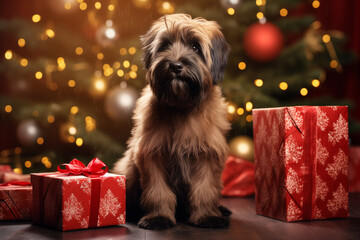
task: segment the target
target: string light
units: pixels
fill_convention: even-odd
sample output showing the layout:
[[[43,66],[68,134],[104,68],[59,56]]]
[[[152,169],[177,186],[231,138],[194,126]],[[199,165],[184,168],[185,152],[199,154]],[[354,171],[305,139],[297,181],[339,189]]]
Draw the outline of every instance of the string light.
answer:
[[[331,60],[330,63],[330,67],[334,69],[336,69],[338,66],[338,61],[334,60]]]
[[[5,112],[9,113],[12,112],[12,106],[10,105],[6,105],[5,108]]]
[[[48,161],[49,163],[49,158],[45,156],[43,158],[42,156],[41,162],[45,165]]]
[[[117,61],[113,63],[113,68],[116,69],[120,68],[120,62]]]
[[[58,69],[59,71],[63,71],[66,67],[66,65],[65,61],[63,57],[58,57],[57,60],[58,65]]]
[[[320,81],[317,79],[313,79],[312,82],[312,86],[315,87],[319,87],[320,85]]]
[[[77,106],[72,106],[70,110],[70,113],[74,115],[78,113],[79,109]]]
[[[238,67],[240,70],[244,70],[246,67],[246,63],[244,62],[239,62]]]
[[[108,5],[108,10],[110,11],[114,11],[115,10],[115,6],[113,4],[109,4],[111,5]]]
[[[279,87],[280,89],[285,91],[286,89],[287,91],[288,85],[286,82],[281,82],[279,85]]]
[[[26,43],[25,39],[23,38],[19,38],[18,41],[18,46],[20,47],[24,47]]]
[[[81,138],[77,138],[75,142],[78,147],[81,147],[83,144],[83,139]]]
[[[69,80],[68,82],[68,86],[72,88],[76,86],[76,84],[75,80]]]
[[[7,50],[5,53],[5,55],[4,55],[7,60],[10,60],[13,56],[13,54],[11,50]]]
[[[130,55],[134,55],[136,52],[136,48],[134,47],[130,47],[128,51]]]
[[[39,80],[42,79],[43,75],[42,72],[38,71],[35,73],[35,78]]]
[[[20,60],[20,64],[21,66],[26,67],[28,64],[28,60],[24,58]]]
[[[101,9],[101,5],[102,6],[100,2],[95,2],[95,7],[97,10]]]
[[[38,137],[37,140],[38,145],[42,145],[44,142],[44,141],[43,137]]]
[[[49,161],[45,163],[45,167],[49,169],[50,168],[52,167],[52,163]]]
[[[79,5],[79,8],[84,11],[85,10],[87,9],[87,4],[85,2],[81,2]]]
[[[55,36],[55,32],[51,29],[47,29],[45,32],[48,37],[50,38],[54,38]]]
[[[98,53],[97,55],[97,59],[100,60],[102,60],[104,58],[104,54],[102,53]]]
[[[70,126],[68,130],[69,134],[71,135],[75,135],[77,132],[77,128],[76,130],[75,126]]]
[[[77,55],[82,55],[84,51],[82,47],[76,47],[75,52]]]
[[[134,71],[130,71],[129,74],[130,78],[135,79],[136,79],[137,75]]]
[[[136,72],[138,70],[138,66],[136,65],[132,65],[131,68],[132,71]]]
[[[256,79],[254,82],[255,86],[259,87],[263,86],[263,81],[260,79]]]
[[[288,10],[284,8],[283,7],[280,11],[280,16],[285,17],[288,15]]]
[[[86,130],[90,132],[94,130],[96,127],[96,123],[95,119],[90,116],[86,116],[85,119],[86,126]]]
[[[94,81],[94,88],[99,92],[105,92],[106,88],[106,84],[104,80],[105,79],[100,78],[96,78]]]
[[[253,106],[252,102],[247,102],[245,105],[245,107],[246,111],[250,112],[252,110]]]
[[[256,4],[257,6],[261,6],[266,4],[266,0],[256,0]]]
[[[229,114],[234,114],[236,110],[235,106],[232,104],[228,103],[228,105],[227,110]]]
[[[263,18],[264,18],[264,14],[262,12],[258,12],[256,16],[259,20]]]
[[[121,54],[119,55],[123,55],[122,56],[127,54],[127,52],[126,48],[120,48],[119,53]]]
[[[320,1],[316,0],[314,0],[312,3],[313,8],[319,8],[320,6]]]
[[[117,75],[120,77],[123,77],[124,75],[124,71],[120,69],[120,70],[117,71]]]
[[[240,108],[237,109],[237,114],[241,116],[242,115],[243,115],[245,111],[244,110],[244,109],[240,107]]]
[[[233,8],[229,8],[228,7],[227,12],[229,15],[234,15],[235,13],[235,9]]]
[[[29,161],[25,161],[24,165],[26,168],[30,168],[32,165],[33,164]]]
[[[48,123],[54,123],[55,119],[56,118],[52,115],[49,115],[47,118]]]
[[[306,96],[308,94],[308,90],[306,88],[302,88],[300,91],[300,93],[302,96]]]
[[[32,21],[35,23],[39,22],[41,20],[41,16],[38,14],[34,14],[32,17]]]
[[[326,43],[330,42],[330,38],[331,39],[329,35],[328,34],[324,34],[322,38],[323,42]]]
[[[247,115],[246,118],[247,123],[248,122],[252,122],[252,115]]]
[[[124,68],[129,68],[130,66],[130,62],[128,60],[124,60],[126,61],[123,61],[123,64]]]
[[[169,14],[174,13],[175,9],[174,5],[171,3],[167,1],[164,1],[161,5],[160,9],[159,10],[160,13],[165,14]]]

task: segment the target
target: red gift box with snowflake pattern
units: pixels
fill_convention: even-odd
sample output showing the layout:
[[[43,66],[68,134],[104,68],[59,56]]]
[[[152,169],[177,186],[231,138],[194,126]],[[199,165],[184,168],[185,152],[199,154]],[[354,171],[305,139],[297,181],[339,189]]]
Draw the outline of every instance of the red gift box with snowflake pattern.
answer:
[[[78,176],[65,173],[32,173],[31,178],[33,186],[33,222],[38,224],[55,228],[64,231],[124,224],[125,222],[125,176],[107,173],[99,177],[90,177],[79,175]]]
[[[349,151],[348,140],[348,112],[346,106],[324,106],[320,107],[308,106],[298,106],[294,107],[287,107],[260,109],[253,109],[253,127],[255,154],[255,182],[256,210],[258,214],[289,222],[296,221],[316,219],[341,218],[348,217],[348,155]]]

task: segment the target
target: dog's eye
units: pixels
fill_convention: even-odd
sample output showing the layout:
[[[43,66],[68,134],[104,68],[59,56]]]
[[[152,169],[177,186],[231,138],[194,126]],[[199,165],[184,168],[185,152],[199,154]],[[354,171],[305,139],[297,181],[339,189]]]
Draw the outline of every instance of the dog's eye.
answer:
[[[166,50],[170,47],[170,43],[168,42],[163,42],[158,49],[158,52],[162,52]]]
[[[194,52],[198,52],[200,47],[199,46],[198,44],[192,44],[191,48]]]

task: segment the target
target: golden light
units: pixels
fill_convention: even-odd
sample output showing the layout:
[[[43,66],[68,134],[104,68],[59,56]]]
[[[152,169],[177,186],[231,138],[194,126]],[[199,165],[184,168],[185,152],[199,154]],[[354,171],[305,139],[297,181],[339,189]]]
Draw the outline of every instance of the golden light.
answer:
[[[110,68],[110,65],[108,64],[104,64],[103,67],[104,72],[106,69]]]
[[[64,3],[64,7],[66,10],[70,10],[72,6],[71,2],[66,2]]]
[[[117,75],[120,77],[123,77],[124,75],[124,71],[120,69],[120,70],[117,71]]]
[[[43,76],[42,72],[38,71],[35,73],[35,78],[39,80],[43,77]]]
[[[244,70],[246,67],[246,63],[244,62],[239,62],[238,67],[240,70]]]
[[[97,10],[101,9],[101,5],[102,6],[100,2],[95,2],[95,7]]]
[[[261,12],[258,12],[256,15],[258,19],[262,19],[264,16],[265,15]]]
[[[122,55],[126,55],[127,53],[127,52],[126,48],[120,48],[119,52],[121,56]]]
[[[229,142],[229,148],[230,154],[231,154],[242,159],[250,161],[253,161],[254,155],[254,145],[253,141],[250,137],[244,136],[239,136],[232,138]]]
[[[55,32],[51,29],[47,29],[45,32],[48,37],[50,38],[54,38],[55,36]]]
[[[68,86],[71,87],[75,87],[76,85],[76,84],[75,80],[69,80],[68,82]]]
[[[87,9],[87,4],[85,2],[81,2],[79,5],[79,8],[84,11],[85,10]]]
[[[24,38],[19,38],[18,41],[18,46],[20,47],[24,47],[26,43]]]
[[[161,12],[159,13],[168,14],[174,13],[175,9],[174,5],[171,3],[167,1],[164,1],[161,5],[161,7],[159,11]]]
[[[113,4],[109,4],[111,5],[108,5],[108,10],[110,11],[114,11],[115,10],[115,6]]]
[[[242,115],[243,115],[245,111],[244,110],[244,109],[240,107],[240,108],[237,109],[237,114],[241,116]]]
[[[246,118],[247,123],[248,122],[252,122],[252,115],[247,115]]]
[[[79,109],[77,106],[72,106],[70,110],[70,113],[74,115],[78,113]]]
[[[26,67],[28,64],[28,60],[24,58],[20,60],[20,64],[21,66]]]
[[[130,47],[128,50],[128,51],[130,55],[134,55],[136,52],[136,48],[134,47]]]
[[[247,111],[251,111],[253,107],[253,103],[251,102],[247,102],[245,105],[246,112]]]
[[[132,65],[131,68],[132,71],[136,72],[138,70],[138,66],[136,65]]]
[[[25,165],[26,168],[30,168],[32,165],[33,164],[29,161],[25,161],[24,165]]]
[[[285,17],[288,15],[288,10],[284,8],[283,7],[280,11],[280,16]]]
[[[32,21],[35,23],[39,22],[41,20],[41,16],[38,14],[34,14],[32,17]]]
[[[114,61],[113,68],[116,69],[120,68],[120,62],[116,61],[115,63]]]
[[[257,6],[261,6],[266,4],[266,0],[256,0],[256,4]]]
[[[45,163],[45,167],[49,169],[50,168],[52,167],[52,163],[49,161]]]
[[[5,112],[9,113],[12,112],[12,106],[10,105],[6,105],[5,108]]]
[[[330,40],[331,39],[329,35],[328,34],[324,34],[326,35],[323,35],[322,39],[324,43],[328,43]]]
[[[68,142],[73,143],[75,142],[75,137],[73,136],[69,136],[68,138]]]
[[[84,51],[82,47],[76,47],[75,52],[77,55],[82,55]]]
[[[312,82],[312,86],[315,87],[319,87],[320,85],[320,81],[317,79],[313,79]]]
[[[41,145],[44,143],[44,138],[40,137],[37,138],[37,142],[40,146]]]
[[[306,96],[308,94],[308,90],[306,88],[302,88],[300,91],[300,93],[302,96]]]
[[[259,87],[263,86],[263,81],[260,79],[256,79],[254,82],[255,86]]]
[[[20,147],[15,147],[14,152],[16,154],[20,154],[22,150],[21,149]]]
[[[104,54],[102,53],[98,53],[97,55],[97,59],[100,60],[102,60],[104,58]]]
[[[330,67],[334,69],[336,69],[338,65],[338,62],[336,60],[332,60],[330,63]]]
[[[94,83],[94,87],[96,90],[100,92],[104,92],[106,89],[106,85],[105,81],[101,78],[96,78],[98,79],[95,79]]]
[[[229,15],[234,15],[235,13],[235,9],[233,8],[229,8],[228,7],[227,12]]]
[[[45,156],[43,157],[42,157],[41,161],[43,164],[47,164],[45,163],[49,162],[49,158]]]
[[[66,65],[65,61],[63,57],[58,57],[57,60],[58,65],[58,69],[59,71],[63,71],[66,67]]]
[[[95,130],[96,126],[96,122],[95,119],[89,116],[86,116],[85,119],[86,126],[86,130],[90,132],[94,130]]]
[[[319,8],[320,6],[320,1],[316,0],[314,0],[312,3],[313,8]]]
[[[22,170],[19,168],[15,168],[13,169],[14,173],[21,174],[22,174]]]
[[[38,117],[39,116],[39,112],[36,110],[35,109],[32,113],[33,118],[34,117]]]
[[[77,133],[77,129],[73,126],[70,126],[68,130],[69,134],[71,135],[75,135]]]
[[[53,123],[55,121],[55,117],[53,115],[49,115],[47,118],[48,123]]]
[[[136,79],[137,75],[136,72],[132,71],[129,72],[130,78],[135,79]]]
[[[285,82],[281,82],[279,85],[279,87],[280,89],[285,91],[286,90],[288,89],[288,84]]]
[[[55,82],[50,82],[49,86],[48,86],[50,90],[55,91],[58,89],[58,84]]]
[[[128,80],[130,79],[130,77],[129,73],[126,73],[124,76],[125,79]]]
[[[231,104],[228,104],[228,106],[227,110],[229,114],[234,114],[236,110],[235,106]]]
[[[124,60],[126,61],[123,61],[123,64],[124,68],[129,68],[130,66],[130,62],[128,60]]]
[[[83,144],[83,139],[81,138],[77,138],[75,142],[78,147],[81,147]]]
[[[112,74],[113,74],[113,69],[111,68],[106,68],[108,69],[104,70],[104,74],[107,78],[108,77]]]
[[[7,50],[5,53],[5,57],[8,61],[9,60],[13,57],[13,54],[11,50]]]

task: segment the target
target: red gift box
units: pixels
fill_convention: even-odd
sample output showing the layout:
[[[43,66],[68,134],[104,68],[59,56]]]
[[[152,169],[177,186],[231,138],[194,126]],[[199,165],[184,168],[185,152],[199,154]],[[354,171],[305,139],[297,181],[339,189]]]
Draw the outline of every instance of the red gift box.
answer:
[[[0,183],[4,182],[4,174],[8,172],[12,172],[12,169],[10,165],[0,165]]]
[[[1,184],[0,188],[0,220],[31,220],[32,212],[31,205],[32,207],[32,185],[28,182],[20,182],[16,183]]]
[[[356,147],[350,147],[349,152],[349,191],[352,192],[360,192],[360,147],[358,146]]]
[[[339,106],[327,106],[321,107],[300,106],[296,107],[285,107],[253,110],[253,124],[255,155],[255,179],[256,213],[289,222],[314,219],[340,218],[348,216],[348,136],[347,107]]]
[[[253,195],[255,190],[254,181],[254,163],[233,156],[229,156],[225,163],[225,167],[222,173],[223,188],[221,192],[222,196],[233,197],[242,197],[246,196]]]
[[[33,186],[33,222],[38,224],[56,228],[63,231],[123,224],[125,223],[125,176],[107,173],[101,176],[86,174],[88,176],[76,175],[72,174],[79,174],[76,169],[74,172],[66,173],[41,173],[31,174],[31,179]]]

